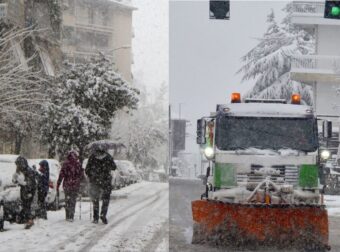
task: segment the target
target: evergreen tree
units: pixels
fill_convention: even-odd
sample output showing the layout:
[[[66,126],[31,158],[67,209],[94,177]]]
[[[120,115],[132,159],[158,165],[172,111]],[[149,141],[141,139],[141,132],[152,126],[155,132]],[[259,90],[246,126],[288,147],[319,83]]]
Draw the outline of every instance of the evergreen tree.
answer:
[[[308,104],[312,104],[311,88],[301,83],[290,80],[289,73],[291,69],[291,56],[304,55],[314,51],[314,41],[312,35],[298,28],[291,24],[291,5],[288,4],[285,9],[287,15],[280,27],[276,22],[274,12],[272,9],[267,18],[268,27],[262,39],[258,39],[259,43],[242,58],[244,65],[239,69],[238,73],[243,73],[243,80],[255,79],[255,84],[253,88],[247,96],[255,98],[268,98],[277,99],[279,98],[289,100],[293,93],[298,93],[302,96],[302,100]]]
[[[49,156],[52,157],[56,154],[62,156],[70,149],[75,148],[79,150],[80,157],[83,158],[85,146],[93,141],[102,139],[107,137],[111,126],[111,121],[118,110],[125,109],[137,109],[138,97],[139,91],[131,86],[117,73],[113,70],[113,66],[109,60],[102,56],[99,60],[95,60],[82,64],[76,64],[72,65],[66,62],[64,69],[57,78],[55,90],[51,98],[51,102],[45,107],[44,119],[42,133],[42,138],[49,148]]]

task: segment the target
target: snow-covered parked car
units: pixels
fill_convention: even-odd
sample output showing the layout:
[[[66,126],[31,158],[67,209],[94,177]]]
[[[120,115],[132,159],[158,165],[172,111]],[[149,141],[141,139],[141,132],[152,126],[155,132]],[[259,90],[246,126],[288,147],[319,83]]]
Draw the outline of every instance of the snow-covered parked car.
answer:
[[[127,185],[138,182],[141,178],[132,162],[127,160],[115,160],[119,173],[124,180],[126,185]]]
[[[18,155],[0,155],[0,201],[2,201],[4,205],[3,208],[4,220],[11,222],[15,222],[17,217],[20,213],[22,208],[21,206],[20,193],[20,187],[12,182],[12,178],[16,171],[15,161]]]
[[[8,187],[13,187],[14,185],[12,181],[12,177],[15,172],[16,172],[16,168],[15,161],[18,156],[19,155],[0,155],[0,191],[2,191],[6,189]]]
[[[21,206],[20,195],[20,187],[18,186],[10,186],[0,192],[0,199],[3,203],[3,210],[2,208],[3,219],[12,223],[12,222],[16,222],[17,216],[19,216],[22,208]]]
[[[62,185],[59,189],[59,198],[57,198],[57,189],[56,191],[57,182],[61,166],[58,160],[52,159],[28,159],[28,162],[30,166],[31,167],[35,166],[38,171],[39,167],[39,163],[43,160],[47,160],[47,161],[49,165],[50,174],[49,185],[49,191],[45,201],[48,205],[48,208],[55,210],[59,207],[62,202],[63,204],[65,200],[65,196]]]
[[[125,182],[123,177],[122,177],[120,173],[117,169],[114,171],[112,171],[112,183],[113,189],[119,189],[125,186]]]

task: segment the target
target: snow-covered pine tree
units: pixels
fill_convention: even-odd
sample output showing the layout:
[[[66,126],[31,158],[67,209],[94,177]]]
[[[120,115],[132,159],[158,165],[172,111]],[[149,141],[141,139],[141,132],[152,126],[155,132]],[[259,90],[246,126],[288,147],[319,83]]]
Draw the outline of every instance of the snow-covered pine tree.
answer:
[[[56,154],[62,156],[69,150],[73,148],[78,148],[81,158],[83,157],[85,146],[93,141],[106,138],[111,127],[111,122],[116,112],[122,109],[131,110],[137,107],[139,91],[131,86],[117,73],[113,69],[113,64],[102,55],[100,59],[94,59],[88,62],[81,64],[73,64],[65,63],[65,67],[57,78],[54,92],[51,98],[51,103],[45,108],[42,138],[46,144],[48,144],[50,158]]]
[[[300,30],[292,24],[290,18],[292,10],[291,5],[287,5],[285,9],[287,15],[280,27],[275,20],[274,12],[272,9],[267,18],[268,27],[262,38],[257,40],[260,42],[242,58],[244,65],[239,69],[238,73],[243,73],[242,81],[252,79],[256,80],[253,89],[247,95],[248,97],[259,98],[270,98],[277,99],[279,98],[289,100],[292,93],[298,93],[302,96],[302,100],[308,104],[312,104],[312,96],[310,87],[298,82],[290,80],[289,74],[291,67],[291,56],[302,55],[314,52],[314,42],[312,34],[308,34],[305,30]]]

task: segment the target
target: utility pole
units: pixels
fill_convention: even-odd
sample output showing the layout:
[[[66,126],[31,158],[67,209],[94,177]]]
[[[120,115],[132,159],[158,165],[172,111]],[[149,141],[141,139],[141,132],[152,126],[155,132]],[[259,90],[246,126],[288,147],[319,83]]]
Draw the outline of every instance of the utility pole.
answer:
[[[172,137],[171,120],[171,105],[169,105],[169,120],[168,118],[169,122],[169,138],[168,142],[169,146],[168,145],[169,153],[169,176],[171,175],[172,161]]]
[[[179,103],[179,119],[181,119],[181,108],[182,104],[185,104],[183,103]]]

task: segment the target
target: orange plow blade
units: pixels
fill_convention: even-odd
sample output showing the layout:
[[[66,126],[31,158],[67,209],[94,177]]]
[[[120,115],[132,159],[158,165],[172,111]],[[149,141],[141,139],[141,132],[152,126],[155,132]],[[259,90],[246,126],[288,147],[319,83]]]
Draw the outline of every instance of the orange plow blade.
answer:
[[[324,206],[306,205],[283,205],[245,204],[225,203],[216,201],[202,200],[192,201],[192,211],[194,223],[193,236],[192,243],[205,243],[217,246],[255,248],[260,246],[264,246],[280,248],[299,248],[303,249],[307,248],[319,251],[329,250],[328,239],[328,218],[327,211]]]

